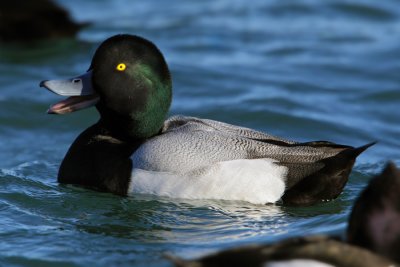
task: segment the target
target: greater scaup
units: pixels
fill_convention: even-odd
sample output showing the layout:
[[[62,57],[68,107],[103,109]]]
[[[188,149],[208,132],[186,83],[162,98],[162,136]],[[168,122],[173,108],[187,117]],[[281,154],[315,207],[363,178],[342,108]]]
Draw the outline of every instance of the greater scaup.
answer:
[[[11,42],[13,43],[18,42],[31,44],[31,42],[40,40],[70,37],[74,37],[81,28],[88,25],[88,23],[77,23],[72,20],[67,10],[50,0],[10,0],[0,1],[0,42]]]
[[[211,120],[182,116],[174,116],[166,119],[172,99],[172,83],[167,64],[158,48],[148,40],[137,36],[122,34],[111,37],[103,42],[96,51],[89,69],[85,74],[69,80],[43,80],[40,85],[57,94],[71,97],[50,107],[49,113],[64,114],[95,105],[100,115],[100,120],[80,134],[70,148],[61,165],[58,176],[59,183],[77,184],[123,195],[130,193],[146,193],[181,198],[197,198],[241,200],[257,203],[273,203],[281,199],[285,205],[306,205],[335,198],[340,194],[347,181],[356,157],[372,144],[356,148],[324,141],[301,143],[287,140],[254,130]]]

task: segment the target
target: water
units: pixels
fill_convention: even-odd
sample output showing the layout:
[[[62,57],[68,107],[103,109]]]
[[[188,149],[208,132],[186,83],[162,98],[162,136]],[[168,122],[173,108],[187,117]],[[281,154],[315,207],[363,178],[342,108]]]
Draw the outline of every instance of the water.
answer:
[[[350,209],[357,195],[373,174],[378,173],[388,159],[399,162],[400,104],[400,10],[396,0],[376,1],[274,1],[212,0],[192,2],[185,1],[74,0],[60,2],[71,11],[76,20],[94,22],[81,32],[78,38],[40,43],[34,46],[14,45],[0,47],[0,266],[171,266],[163,255],[170,254],[191,258],[225,248],[250,243],[272,242],[286,237],[318,233],[343,234]],[[183,114],[215,119],[254,128],[301,141],[326,140],[357,146],[376,140],[380,142],[360,156],[343,194],[336,200],[311,207],[301,208],[254,205],[243,202],[178,200],[148,196],[120,197],[56,183],[57,170],[66,150],[79,133],[97,120],[96,111],[88,110],[64,116],[45,115],[46,108],[60,98],[38,87],[39,81],[50,78],[71,77],[87,69],[93,52],[100,42],[109,36],[121,32],[134,33],[151,39],[160,47],[169,63],[174,81],[174,98],[171,114]]]

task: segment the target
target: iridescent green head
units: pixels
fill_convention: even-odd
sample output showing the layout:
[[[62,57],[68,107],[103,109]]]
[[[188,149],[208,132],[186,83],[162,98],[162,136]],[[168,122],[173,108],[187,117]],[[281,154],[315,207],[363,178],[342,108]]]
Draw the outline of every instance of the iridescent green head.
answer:
[[[115,132],[115,135],[125,138],[131,138],[142,139],[150,137],[158,133],[167,115],[172,100],[172,84],[168,67],[163,56],[157,47],[149,41],[140,37],[126,34],[114,36],[104,41],[96,51],[89,69],[87,73],[72,79],[60,81],[43,81],[40,85],[60,95],[66,95],[71,97],[54,105],[49,109],[49,113],[64,114],[95,105],[101,116],[100,122],[109,130]]]

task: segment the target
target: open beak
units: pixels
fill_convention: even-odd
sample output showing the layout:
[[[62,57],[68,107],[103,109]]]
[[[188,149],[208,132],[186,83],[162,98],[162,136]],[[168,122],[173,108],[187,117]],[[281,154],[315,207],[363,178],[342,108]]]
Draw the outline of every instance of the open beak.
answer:
[[[68,98],[57,103],[51,106],[47,112],[47,113],[52,114],[64,114],[72,112],[93,106],[99,101],[99,97],[93,89],[92,82],[92,72],[91,70],[80,76],[71,79],[63,80],[45,80],[40,82],[40,86],[45,88],[56,94],[64,96],[69,96]]]

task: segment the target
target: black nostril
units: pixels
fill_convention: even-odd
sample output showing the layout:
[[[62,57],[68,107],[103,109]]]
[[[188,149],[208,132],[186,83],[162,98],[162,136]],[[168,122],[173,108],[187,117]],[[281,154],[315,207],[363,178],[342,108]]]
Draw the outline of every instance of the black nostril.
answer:
[[[40,82],[39,86],[41,87],[45,87],[45,82],[49,81],[48,80],[44,80]]]
[[[72,83],[77,83],[81,82],[81,79],[74,79],[73,78]]]

